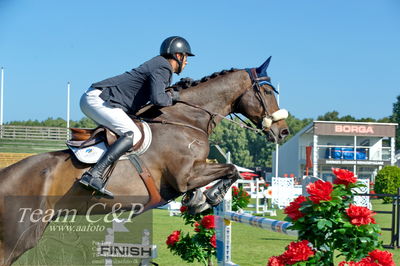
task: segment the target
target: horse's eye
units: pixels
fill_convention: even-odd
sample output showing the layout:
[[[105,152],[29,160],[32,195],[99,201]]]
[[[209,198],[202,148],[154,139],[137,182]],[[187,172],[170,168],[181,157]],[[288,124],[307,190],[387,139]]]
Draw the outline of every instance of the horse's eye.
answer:
[[[264,89],[265,94],[270,95],[272,94],[272,91],[269,89]]]

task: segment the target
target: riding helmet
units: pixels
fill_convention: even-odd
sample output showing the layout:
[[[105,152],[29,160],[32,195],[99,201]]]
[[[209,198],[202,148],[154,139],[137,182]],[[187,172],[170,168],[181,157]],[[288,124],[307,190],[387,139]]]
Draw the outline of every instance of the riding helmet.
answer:
[[[173,36],[166,38],[162,43],[160,49],[160,55],[162,56],[166,56],[170,55],[174,56],[176,52],[177,53],[181,53],[185,54],[189,56],[193,56],[195,55],[191,52],[191,48],[189,44],[184,38],[177,36]]]

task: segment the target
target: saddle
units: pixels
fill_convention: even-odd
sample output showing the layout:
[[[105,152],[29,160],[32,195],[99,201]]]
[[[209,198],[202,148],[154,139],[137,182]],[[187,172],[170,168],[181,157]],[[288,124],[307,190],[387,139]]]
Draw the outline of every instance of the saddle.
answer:
[[[118,138],[117,134],[116,134],[111,130],[103,126],[100,126],[94,129],[70,128],[71,135],[71,139],[67,141],[67,145],[74,147],[83,148],[95,145],[103,141],[107,146],[111,146]],[[136,151],[141,147],[144,141],[145,135],[144,129],[143,127],[143,123],[138,120],[134,120],[135,124],[139,129],[142,135],[141,139],[133,146],[131,150]]]
[[[150,145],[151,141],[151,131],[148,125],[138,120],[134,120],[135,123],[141,131],[142,136],[140,140],[135,144],[124,158],[129,160],[136,169],[147,189],[149,194],[149,200],[145,205],[145,209],[153,207],[165,203],[158,191],[153,178],[150,172],[141,160],[140,161],[139,155],[144,153]],[[70,128],[71,134],[71,139],[66,143],[75,154],[77,157],[76,150],[90,150],[97,145],[102,144],[105,150],[107,146],[111,146],[119,137],[111,130],[103,126],[99,126],[98,128],[92,129]],[[110,171],[108,174],[109,177],[117,162],[116,162],[110,167]],[[106,176],[106,183],[108,182],[108,178]]]

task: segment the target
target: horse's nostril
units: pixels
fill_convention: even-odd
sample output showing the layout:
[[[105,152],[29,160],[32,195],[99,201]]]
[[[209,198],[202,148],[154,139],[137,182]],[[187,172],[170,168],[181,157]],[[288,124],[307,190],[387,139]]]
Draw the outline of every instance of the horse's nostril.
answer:
[[[280,133],[280,138],[283,139],[289,135],[289,130],[286,128],[285,128],[281,130]]]

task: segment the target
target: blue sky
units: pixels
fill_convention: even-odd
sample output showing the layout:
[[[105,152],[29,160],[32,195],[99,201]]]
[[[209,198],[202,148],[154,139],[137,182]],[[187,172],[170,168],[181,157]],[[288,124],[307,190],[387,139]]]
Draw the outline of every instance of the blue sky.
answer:
[[[189,41],[196,56],[192,58],[181,77],[191,77],[196,79],[223,69],[253,67],[262,63],[268,56],[273,55],[268,72],[274,84],[279,83],[281,89],[280,104],[298,118],[313,118],[335,109],[342,115],[351,115],[357,118],[370,117],[378,119],[391,115],[393,103],[400,94],[400,2],[396,0],[339,0],[315,1],[309,0],[293,1],[234,1],[230,0],[202,1],[66,0],[0,0],[0,66],[5,68],[4,99],[4,121],[66,117],[66,104],[67,82],[71,81],[71,119],[77,120],[83,117],[78,104],[80,96],[91,83],[122,73],[157,55],[161,41],[170,35],[181,35]],[[175,75],[174,81],[178,81],[180,77]]]

